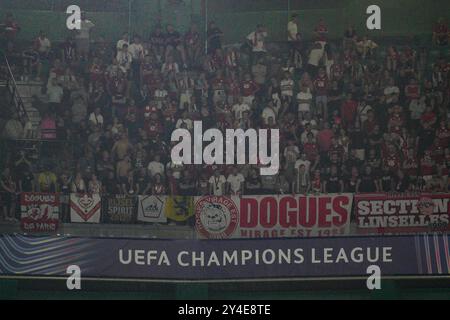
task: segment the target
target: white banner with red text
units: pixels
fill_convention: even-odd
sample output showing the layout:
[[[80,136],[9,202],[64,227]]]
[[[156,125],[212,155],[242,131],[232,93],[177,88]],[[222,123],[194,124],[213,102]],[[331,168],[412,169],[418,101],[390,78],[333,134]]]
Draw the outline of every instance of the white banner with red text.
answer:
[[[420,194],[360,194],[355,196],[355,215],[358,234],[386,234],[450,231],[450,194],[440,194],[422,193]]]
[[[294,237],[321,237],[345,235],[350,233],[350,224],[353,196],[352,194],[322,194],[320,195],[284,195],[236,196],[213,196],[195,197],[195,223],[198,236],[203,239],[246,238],[271,238]]]

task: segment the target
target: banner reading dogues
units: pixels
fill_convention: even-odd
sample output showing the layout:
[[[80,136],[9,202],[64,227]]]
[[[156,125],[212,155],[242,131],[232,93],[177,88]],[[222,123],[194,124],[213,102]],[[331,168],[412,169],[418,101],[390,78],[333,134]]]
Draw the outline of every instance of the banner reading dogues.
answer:
[[[213,196],[197,197],[195,202],[196,228],[200,238],[216,239],[233,238],[267,238],[290,237],[320,237],[342,235],[349,233],[353,194],[325,194],[306,196],[302,195],[292,196],[287,195],[283,196],[249,196],[237,197]]]
[[[137,197],[124,195],[112,195],[107,197],[107,211],[106,218],[107,222],[112,223],[117,223],[122,224],[131,223],[135,222],[135,212]]]
[[[435,231],[450,231],[449,219],[450,207],[450,195],[446,194],[427,194],[411,195],[403,194],[399,195],[381,194],[375,194],[371,195],[355,195],[355,213],[358,233],[364,234],[373,233],[409,233]]]
[[[59,198],[57,194],[39,193],[21,193],[21,229],[25,232],[35,233],[42,232],[53,232],[57,231],[59,223]]]
[[[70,197],[70,208],[71,222],[92,223],[99,223],[101,215],[101,199],[99,194],[77,194],[73,193]]]

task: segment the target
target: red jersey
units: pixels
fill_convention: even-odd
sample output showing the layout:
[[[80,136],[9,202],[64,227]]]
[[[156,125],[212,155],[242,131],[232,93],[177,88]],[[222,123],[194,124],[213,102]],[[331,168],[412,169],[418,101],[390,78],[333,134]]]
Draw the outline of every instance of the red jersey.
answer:
[[[327,93],[328,83],[328,79],[326,75],[322,75],[324,76],[318,76],[314,81],[314,85],[316,89],[317,95],[322,96],[326,95]]]
[[[450,130],[447,128],[443,128],[441,127],[436,130],[436,137],[437,137],[439,141],[439,145],[444,148],[448,147],[450,142]]]
[[[243,81],[242,84],[242,95],[246,97],[253,96],[256,92],[258,89],[258,87],[254,81],[250,80],[248,81]]]
[[[425,176],[433,175],[434,171],[434,163],[432,158],[425,155],[421,160],[421,173],[424,177]]]
[[[187,32],[185,35],[185,42],[187,45],[192,47],[198,45],[200,38],[200,34],[197,32]]]
[[[305,143],[304,146],[304,151],[308,160],[311,162],[315,162],[316,158],[317,160],[318,152],[318,148],[316,144],[314,143]]]
[[[435,122],[436,118],[436,116],[434,112],[427,112],[429,113],[424,113],[420,118],[423,123],[428,126],[431,126],[432,123]]]
[[[212,86],[214,90],[225,90],[226,86],[226,82],[224,78],[215,78],[212,82]]]
[[[329,157],[332,158],[334,157],[340,160],[341,160],[345,152],[344,148],[341,145],[337,144],[335,145],[331,145],[331,146],[329,150]]]
[[[404,120],[402,115],[397,113],[395,113],[391,115],[389,119],[390,132],[395,132],[393,133],[401,134],[401,127],[403,126]]]
[[[405,91],[406,95],[411,99],[418,99],[420,96],[420,88],[419,86],[415,84],[416,85],[410,85],[406,86]]]
[[[357,102],[352,100],[347,101],[343,102],[342,106],[341,107],[341,115],[343,119],[346,123],[353,123],[357,110],[358,106]]]
[[[337,63],[336,63],[332,65],[331,70],[331,76],[333,80],[340,80],[343,76],[344,71],[342,65]]]
[[[104,73],[100,65],[94,64],[93,64],[90,69],[90,77],[92,82],[96,82],[103,81],[104,77]]]
[[[312,184],[312,190],[316,192],[320,192],[321,190],[321,181],[320,177],[315,177],[313,180],[311,186]]]
[[[145,122],[145,128],[147,133],[149,137],[154,137],[162,133],[163,132],[163,128],[161,124],[157,121],[151,120]]]
[[[403,170],[404,170],[406,175],[411,176],[417,176],[418,170],[418,166],[419,168],[418,161],[417,162],[416,158],[408,157],[404,162],[403,166]]]
[[[391,170],[397,170],[400,166],[400,158],[398,154],[396,153],[392,153],[385,155],[383,161],[385,166]]]
[[[238,81],[234,80],[235,81],[231,80],[227,83],[227,87],[228,95],[235,97],[236,97],[240,95],[240,85]]]
[[[444,148],[439,145],[437,146],[435,145],[430,148],[432,156],[432,159],[438,164],[443,164],[445,160]]]

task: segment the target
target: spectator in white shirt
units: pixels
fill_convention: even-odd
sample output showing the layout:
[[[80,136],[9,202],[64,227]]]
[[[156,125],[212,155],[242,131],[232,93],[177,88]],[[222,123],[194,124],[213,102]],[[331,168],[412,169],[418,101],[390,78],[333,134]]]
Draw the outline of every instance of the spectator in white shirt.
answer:
[[[12,140],[22,139],[24,132],[22,124],[19,120],[19,118],[17,114],[13,114],[12,118],[6,122],[6,124],[3,130],[3,134],[4,138]]]
[[[164,166],[160,161],[160,155],[156,154],[154,157],[154,160],[149,163],[147,169],[150,177],[153,177],[157,174],[161,174],[159,175],[164,176]]]
[[[128,50],[128,44],[124,44],[122,48],[122,50],[118,51],[116,58],[118,62],[119,65],[124,73],[128,73],[130,69],[131,65],[133,59],[132,56]]]
[[[127,32],[124,32],[121,39],[117,42],[116,47],[117,52],[120,52],[118,51],[122,50],[124,44],[130,45],[129,44],[129,37]]]
[[[298,14],[293,14],[291,19],[288,23],[287,28],[288,36],[288,40],[289,42],[293,42],[300,41],[299,26]]]
[[[178,129],[181,128],[186,129],[190,131],[193,130],[193,122],[192,120],[188,118],[188,114],[185,110],[182,114],[182,118],[178,119],[176,124],[176,128]]]
[[[100,127],[102,127],[104,122],[104,119],[100,112],[100,108],[98,107],[96,107],[94,111],[94,112],[91,113],[89,117],[89,121],[92,125]]]
[[[161,70],[161,71],[165,77],[169,75],[169,74],[173,75],[177,75],[180,72],[178,64],[175,62],[174,61],[172,56],[170,55],[168,55],[166,59],[166,62],[162,65]]]
[[[249,105],[244,103],[242,97],[239,97],[239,101],[237,104],[233,105],[232,110],[234,114],[235,119],[240,121],[243,117],[243,113],[246,111],[250,112],[249,111],[251,110]]]
[[[269,119],[272,118],[276,123],[276,116],[277,116],[276,112],[273,108],[272,105],[267,105],[263,110],[261,114],[261,116],[265,125],[268,125],[269,123]]]
[[[389,85],[384,89],[384,95],[386,104],[388,104],[397,103],[399,98],[400,91],[398,87],[395,84],[394,78],[393,80],[392,77],[389,81]]]
[[[47,88],[47,93],[48,101],[50,112],[55,112],[59,113],[61,111],[60,109],[60,105],[64,94],[63,89],[59,84],[56,78],[52,78]]]
[[[49,39],[48,39],[43,31],[40,31],[38,38],[35,41],[35,48],[39,53],[41,58],[46,58],[48,55],[50,51],[51,47],[51,43]]]
[[[322,43],[316,42],[310,52],[308,60],[308,64],[307,68],[308,72],[313,79],[316,75],[318,70],[319,65],[324,53],[324,50],[321,44]]]
[[[281,81],[280,84],[281,93],[282,99],[287,99],[290,103],[292,100],[294,88],[294,82],[292,78],[292,76],[290,72],[285,72],[284,77]]]
[[[210,192],[211,195],[220,196],[224,195],[225,193],[226,184],[227,180],[224,175],[222,175],[220,171],[216,169],[213,175],[214,176],[211,176],[209,180]]]
[[[263,25],[259,24],[256,29],[256,30],[250,33],[247,37],[252,47],[252,51],[255,52],[266,52],[265,43],[265,39],[268,35],[267,31],[266,30]]]
[[[128,50],[132,58],[132,62],[131,64],[133,77],[136,83],[139,83],[140,79],[140,70],[141,62],[144,60],[145,52],[144,48],[142,44],[139,36],[135,36],[134,39],[133,43],[129,46]]]
[[[301,114],[303,120],[305,112],[310,112],[310,109],[312,101],[312,95],[308,87],[300,84],[300,91],[297,95],[298,111],[299,115]]]
[[[425,104],[426,97],[424,96],[419,99],[414,99],[411,101],[409,106],[410,116],[414,126],[415,126],[416,130],[419,126],[421,116],[425,110],[426,108],[426,102]]]
[[[245,180],[243,174],[239,173],[238,168],[233,166],[232,173],[228,176],[227,180],[228,188],[228,193],[232,195],[242,195],[243,193],[243,188]]]
[[[305,166],[305,170],[306,172],[310,172],[311,162],[306,158],[306,154],[304,153],[302,153],[300,158],[296,161],[294,166],[297,171],[298,171],[300,166],[303,165]]]
[[[250,65],[253,65],[253,61],[257,60],[264,56],[266,52],[265,41],[266,37],[267,39],[268,34],[264,26],[260,24],[258,24],[255,31],[251,32],[247,37],[247,39],[249,42],[252,48],[252,54],[250,58]]]
[[[85,14],[83,11],[81,14],[81,25],[76,35],[76,42],[77,50],[80,55],[84,55],[86,56],[89,54],[90,50],[90,39],[91,29],[95,27],[95,26],[91,21],[86,19]]]
[[[313,135],[314,141],[317,135],[317,130],[313,129],[312,128],[312,124],[310,123],[306,123],[305,126],[305,130],[301,135],[301,141],[304,145],[308,140],[307,137],[309,133],[312,133]]]

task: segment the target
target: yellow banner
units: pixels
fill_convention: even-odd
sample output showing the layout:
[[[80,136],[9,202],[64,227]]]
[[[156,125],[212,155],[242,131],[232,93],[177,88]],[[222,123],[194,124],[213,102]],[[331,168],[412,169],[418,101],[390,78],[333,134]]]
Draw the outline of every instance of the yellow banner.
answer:
[[[165,210],[165,214],[167,218],[175,221],[180,222],[188,220],[190,217],[194,215],[194,197],[186,196],[174,196],[172,197],[168,197],[166,200]]]

